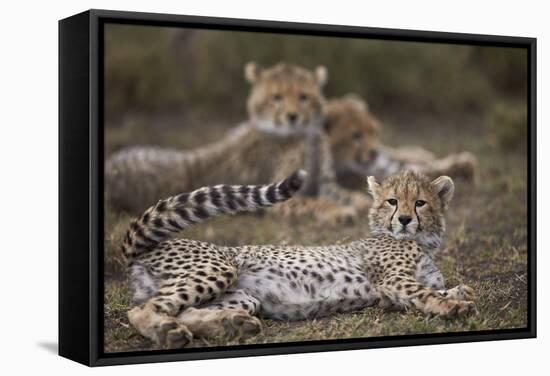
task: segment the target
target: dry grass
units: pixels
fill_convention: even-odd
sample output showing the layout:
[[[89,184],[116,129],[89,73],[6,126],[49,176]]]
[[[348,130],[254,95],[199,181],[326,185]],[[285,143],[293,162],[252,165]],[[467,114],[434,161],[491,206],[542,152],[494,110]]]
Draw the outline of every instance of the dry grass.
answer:
[[[319,320],[296,322],[278,322],[264,320],[264,332],[243,342],[249,344],[382,336],[407,334],[453,332],[526,327],[527,316],[527,255],[526,158],[524,153],[515,148],[504,149],[490,130],[496,124],[486,124],[495,120],[492,114],[479,118],[447,119],[443,118],[409,119],[388,113],[380,115],[387,125],[384,130],[386,142],[395,145],[401,143],[422,145],[439,154],[468,149],[480,157],[481,181],[475,188],[456,181],[456,194],[448,214],[448,228],[445,248],[438,260],[449,287],[461,283],[471,285],[477,293],[478,315],[460,320],[446,320],[426,317],[415,312],[392,312],[370,307],[360,312],[339,315]],[[291,223],[280,221],[266,213],[262,215],[247,215],[217,218],[186,232],[186,237],[230,245],[253,243],[271,243],[326,244],[351,240],[369,235],[366,218],[352,226],[324,228],[311,218],[303,218]],[[151,349],[151,343],[139,335],[128,323],[126,312],[129,307],[129,296],[125,281],[124,265],[116,252],[129,219],[126,215],[114,213],[107,208],[105,250],[105,351],[112,352]],[[221,337],[213,341],[196,340],[193,346],[233,345],[239,342]],[[215,138],[222,130],[213,127],[209,138]],[[113,133],[113,140],[124,140]],[[391,126],[406,123],[408,127]],[[172,140],[176,145],[185,141]]]

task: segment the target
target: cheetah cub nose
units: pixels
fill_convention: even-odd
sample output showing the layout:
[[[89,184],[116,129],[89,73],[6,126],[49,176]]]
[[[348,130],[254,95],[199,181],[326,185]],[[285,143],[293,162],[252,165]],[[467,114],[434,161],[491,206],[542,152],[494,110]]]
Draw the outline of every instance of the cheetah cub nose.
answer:
[[[298,118],[298,114],[296,113],[290,112],[292,113],[288,113],[287,116],[289,123],[293,124],[296,123],[296,122]]]
[[[399,216],[398,221],[404,226],[405,226],[411,222],[412,218],[410,216],[402,215],[403,216]]]

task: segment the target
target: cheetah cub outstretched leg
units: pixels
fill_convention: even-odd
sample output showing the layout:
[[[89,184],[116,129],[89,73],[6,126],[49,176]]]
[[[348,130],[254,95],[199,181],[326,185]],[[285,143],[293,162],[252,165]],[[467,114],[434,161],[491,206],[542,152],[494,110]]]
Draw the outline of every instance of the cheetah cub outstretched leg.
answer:
[[[466,286],[458,286],[449,290],[436,290],[424,286],[411,277],[394,275],[385,278],[382,288],[384,295],[390,299],[393,304],[398,306],[413,307],[427,314],[450,318],[475,313],[475,305],[471,300],[472,295],[466,295],[466,291],[469,293],[473,290]]]

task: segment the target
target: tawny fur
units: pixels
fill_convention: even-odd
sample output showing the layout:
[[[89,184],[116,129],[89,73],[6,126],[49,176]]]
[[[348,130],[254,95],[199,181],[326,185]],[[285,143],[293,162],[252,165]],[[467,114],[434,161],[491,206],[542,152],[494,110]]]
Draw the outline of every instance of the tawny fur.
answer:
[[[355,94],[349,94],[341,98],[328,100],[326,112],[325,128],[331,147],[331,152],[339,183],[345,181],[355,189],[362,188],[364,175],[374,175],[380,180],[402,171],[411,169],[433,178],[442,175],[447,175],[453,178],[460,178],[464,181],[475,183],[478,173],[477,158],[469,152],[450,154],[442,158],[438,158],[432,153],[418,146],[409,146],[391,147],[380,142],[381,123],[371,112],[366,101]]]
[[[251,62],[245,67],[245,76],[251,85],[251,91],[248,101],[249,121],[232,130],[218,142],[188,151],[150,147],[135,147],[121,150],[109,158],[105,166],[106,197],[110,205],[116,209],[138,214],[160,197],[165,197],[200,187],[230,181],[236,184],[257,184],[267,181],[275,181],[300,168],[315,170],[314,164],[319,170],[312,181],[306,184],[304,195],[319,197],[322,207],[328,209],[321,215],[315,198],[295,199],[289,207],[274,210],[287,215],[298,212],[311,214],[324,221],[356,218],[358,211],[365,210],[370,206],[370,200],[365,194],[349,191],[338,186],[330,152],[329,142],[322,131],[325,103],[322,90],[327,78],[326,68],[318,67],[313,72],[294,65],[281,63],[265,70]],[[317,141],[309,142],[313,137]],[[319,149],[312,151],[313,146]]]
[[[160,347],[174,348],[185,346],[195,337],[235,336],[246,337],[261,332],[260,317],[282,320],[312,319],[341,312],[348,312],[375,305],[413,308],[430,315],[449,317],[475,312],[472,289],[463,285],[447,290],[441,273],[436,266],[432,255],[440,246],[445,226],[443,216],[453,195],[454,187],[452,180],[445,176],[432,180],[410,171],[391,178],[379,185],[373,177],[369,178],[369,189],[375,200],[370,215],[370,224],[375,236],[344,244],[312,247],[263,245],[228,247],[187,239],[168,239],[171,235],[215,215],[254,210],[290,199],[304,185],[305,173],[298,172],[281,182],[264,186],[227,186],[207,187],[160,201],[132,223],[123,245],[123,251],[129,262],[129,275],[136,305],[128,314],[131,324],[143,335]]]

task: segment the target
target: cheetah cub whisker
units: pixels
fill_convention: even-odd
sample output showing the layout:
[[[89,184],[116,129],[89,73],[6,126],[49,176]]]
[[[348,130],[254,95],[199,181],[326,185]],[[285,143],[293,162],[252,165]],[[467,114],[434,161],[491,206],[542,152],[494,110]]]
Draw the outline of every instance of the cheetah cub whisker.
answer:
[[[173,348],[185,346],[195,337],[234,336],[245,338],[261,332],[260,317],[282,320],[299,320],[315,318],[341,312],[349,312],[378,304],[400,308],[412,308],[431,315],[450,317],[475,312],[472,289],[461,285],[446,291],[441,273],[431,257],[440,245],[445,226],[443,215],[453,194],[454,186],[451,179],[444,176],[433,181],[412,171],[389,178],[381,184],[369,177],[369,190],[375,200],[368,219],[374,236],[344,244],[313,247],[264,245],[228,247],[187,239],[170,239],[171,235],[213,216],[255,210],[288,200],[302,187],[306,176],[305,171],[297,171],[285,180],[271,185],[245,186],[221,185],[203,188],[160,201],[131,223],[121,248],[129,263],[129,278],[135,306],[128,314],[131,324],[143,335],[160,347]]]

